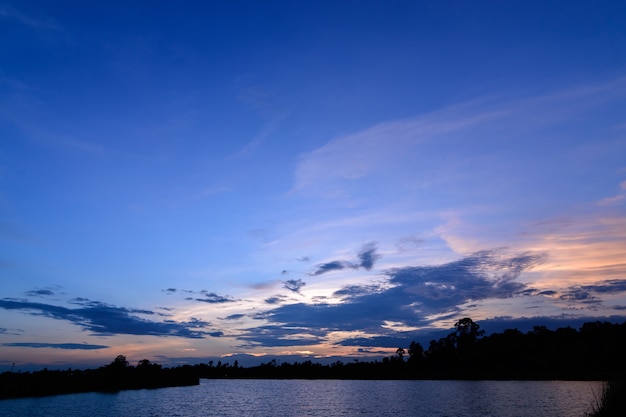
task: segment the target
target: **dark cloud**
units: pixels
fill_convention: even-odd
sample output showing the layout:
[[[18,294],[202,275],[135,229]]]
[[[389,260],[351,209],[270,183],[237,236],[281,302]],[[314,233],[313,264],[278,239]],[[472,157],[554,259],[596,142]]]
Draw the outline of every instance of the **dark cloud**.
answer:
[[[169,288],[162,290],[162,291],[168,294],[173,294],[178,290],[175,288]]]
[[[278,295],[270,297],[264,300],[268,304],[277,304],[283,301],[287,298],[286,297],[281,295]]]
[[[299,293],[302,287],[306,285],[306,283],[300,279],[296,280],[292,279],[283,282],[285,288],[293,292]]]
[[[397,268],[386,271],[390,284],[399,286],[403,291],[420,309],[424,308],[436,312],[457,306],[471,300],[478,300],[490,298],[506,298],[520,293],[526,289],[525,284],[513,281],[524,271],[528,270],[543,262],[545,256],[534,254],[524,254],[512,257],[501,255],[496,251],[481,251],[454,262],[436,266],[413,267]]]
[[[597,305],[602,304],[603,300],[597,295],[612,294],[626,292],[626,280],[616,279],[610,280],[598,281],[592,284],[571,286],[567,288],[559,294],[555,291],[544,291],[538,294],[549,295],[558,295],[558,299],[565,302],[574,302],[578,305],[587,305],[587,308],[595,309]]]
[[[239,339],[246,342],[240,347],[253,347],[258,346],[273,347],[300,346],[315,345],[323,342],[326,331],[320,329],[308,328],[288,327],[272,325],[258,326],[251,331],[237,337]]]
[[[583,290],[590,291],[603,294],[608,293],[613,293],[626,292],[626,279],[615,279],[613,280],[606,280],[597,282],[592,285],[587,285],[579,286]]]
[[[98,345],[82,343],[83,344],[75,343],[46,343],[24,342],[17,342],[13,343],[2,343],[1,346],[12,347],[18,347],[41,348],[50,348],[72,350],[96,350],[109,348],[109,346],[102,345]]]
[[[0,327],[0,334],[13,335],[17,335],[21,331],[17,330],[13,330],[6,328]]]
[[[577,288],[573,287],[566,292],[560,295],[559,298],[564,301],[589,302],[602,302],[597,297],[593,296],[590,292],[584,289],[579,287]]]
[[[207,303],[214,304],[226,303],[236,301],[231,298],[227,296],[226,297],[215,294],[217,293],[210,292],[212,293],[207,293],[203,291],[205,294],[204,298],[197,298],[194,300]]]
[[[257,290],[262,290],[274,288],[276,285],[276,281],[268,281],[264,282],[261,282],[253,284],[250,285],[250,288]]]
[[[226,317],[222,318],[222,320],[237,320],[242,318],[245,317],[245,314],[233,314]]]
[[[317,269],[309,275],[315,276],[323,274],[328,272],[340,270],[347,268],[356,268],[356,265],[345,261],[332,261],[327,263],[319,264],[316,267]]]
[[[359,253],[358,256],[359,262],[360,260],[359,266],[367,270],[371,270],[377,260],[381,257],[376,251],[376,246],[375,242],[371,242],[366,244]]]
[[[312,304],[299,303],[283,305],[257,315],[253,318],[266,320],[275,327],[275,338],[285,329],[300,329],[301,334],[316,331],[364,331],[381,335],[381,330],[386,322],[395,322],[412,327],[425,327],[432,322],[425,317],[436,315],[440,318],[445,315],[453,318],[460,310],[460,306],[470,301],[517,296],[527,289],[526,285],[515,281],[521,273],[543,262],[545,256],[529,253],[516,256],[505,256],[496,251],[483,251],[444,265],[396,268],[382,272],[386,279],[385,285],[348,286],[336,291],[335,296],[343,297],[343,303],[335,304],[324,303]],[[263,344],[268,337],[255,336],[256,327],[247,336],[248,340]],[[397,335],[396,331],[389,329],[389,336]]]
[[[342,298],[347,299],[353,299],[367,295],[375,294],[381,290],[380,286],[376,285],[348,285],[350,286],[345,286],[341,289],[334,292],[333,296]]]
[[[371,242],[363,246],[363,247],[357,256],[357,262],[353,262],[342,260],[337,260],[316,265],[316,270],[309,274],[315,276],[323,274],[328,272],[346,269],[356,269],[363,268],[370,271],[375,262],[382,257],[378,254],[375,242]]]
[[[416,335],[405,335],[401,336],[376,336],[369,338],[354,338],[346,339],[336,344],[343,346],[352,346],[356,347],[361,346],[365,346],[369,347],[372,346],[380,348],[389,348],[408,347],[412,341],[416,339]]]
[[[490,319],[480,321],[479,324],[482,330],[485,330],[487,334],[496,333],[500,333],[507,329],[517,329],[524,333],[531,331],[537,326],[544,326],[550,330],[554,330],[564,327],[580,328],[583,324],[600,320],[600,318],[593,316],[583,316],[562,315],[554,317],[539,316],[515,318],[509,317],[497,317]],[[601,320],[620,324],[626,322],[626,316],[611,316],[607,317],[602,317]]]
[[[35,290],[27,291],[25,294],[28,296],[38,297],[45,296],[51,296],[56,294],[51,290],[49,289],[37,289]]]
[[[366,348],[359,348],[356,350],[360,353],[372,354],[379,355],[388,355],[389,352],[384,350],[377,350]]]
[[[178,322],[171,320],[160,322],[150,321],[137,316],[138,314],[149,315],[155,315],[152,311],[140,309],[131,309],[114,306],[81,298],[74,299],[72,304],[78,304],[81,308],[70,308],[48,304],[6,299],[0,299],[0,308],[8,310],[22,310],[32,315],[41,316],[68,321],[96,334],[104,335],[125,334],[163,336],[175,336],[187,338],[201,338],[209,333],[201,329],[207,327],[209,323],[194,319],[187,322]]]

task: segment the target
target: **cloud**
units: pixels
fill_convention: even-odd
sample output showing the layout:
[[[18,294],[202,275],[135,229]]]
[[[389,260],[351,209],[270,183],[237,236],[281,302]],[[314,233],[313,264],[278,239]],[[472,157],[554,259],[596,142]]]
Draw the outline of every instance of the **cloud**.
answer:
[[[204,298],[197,298],[194,300],[207,303],[214,304],[226,303],[236,301],[231,298],[227,296],[226,297],[218,295],[218,294],[212,292],[210,293],[206,293]]]
[[[342,298],[347,299],[353,299],[378,292],[381,290],[381,287],[377,285],[349,285],[343,287],[341,289],[334,292],[333,296]]]
[[[626,198],[624,195],[617,195],[612,197],[608,197],[598,202],[598,205],[603,206],[610,206],[619,205],[623,203]]]
[[[263,344],[269,343],[268,333],[277,338],[290,335],[296,331],[303,334],[313,334],[319,338],[333,331],[361,331],[396,338],[399,331],[385,325],[389,322],[399,323],[404,327],[423,327],[432,325],[434,315],[453,317],[461,311],[460,306],[470,301],[507,298],[519,295],[527,288],[526,284],[515,281],[521,274],[542,263],[546,257],[542,254],[525,253],[509,257],[495,250],[477,252],[459,260],[441,265],[395,268],[383,271],[387,281],[380,285],[350,285],[337,291],[333,294],[342,298],[342,303],[334,304],[323,303],[315,304],[298,303],[284,305],[258,314],[253,318],[268,321],[268,325],[249,329],[244,338],[252,342]]]
[[[381,348],[389,348],[408,347],[411,342],[415,340],[415,334],[406,334],[402,336],[381,336],[350,338],[337,343],[339,346],[373,346]],[[387,355],[388,351],[383,353]]]
[[[456,106],[410,119],[398,120],[381,123],[360,132],[336,138],[309,153],[302,156],[296,169],[294,186],[292,192],[301,191],[307,189],[311,192],[320,191],[328,196],[336,194],[337,187],[367,177],[374,177],[376,173],[385,172],[389,170],[404,170],[410,165],[414,172],[414,162],[410,157],[416,155],[420,146],[436,137],[460,131],[499,117],[501,112],[497,111],[475,112],[476,103],[472,102],[464,105]],[[334,191],[329,194],[331,187]]]
[[[599,293],[615,293],[626,292],[626,279],[613,279],[609,280],[599,281],[593,284],[589,285],[582,285],[580,288],[584,290]]]
[[[0,327],[0,334],[13,335],[19,335],[24,332],[20,329],[11,329]]]
[[[301,288],[307,284],[300,279],[296,279],[298,280],[291,279],[283,282],[285,288],[293,292],[299,293]]]
[[[71,303],[80,305],[80,308],[69,308],[48,304],[9,299],[0,299],[0,308],[8,310],[21,310],[36,316],[42,316],[71,322],[94,334],[105,335],[125,334],[134,335],[173,336],[188,338],[202,338],[209,333],[201,329],[207,327],[209,323],[195,319],[185,322],[178,322],[171,320],[160,322],[146,320],[137,316],[138,314],[155,315],[153,311],[138,309],[131,309],[114,306],[81,298],[74,299]]]
[[[161,291],[169,295],[174,294],[178,292],[189,294],[201,294],[201,298],[187,297],[186,300],[191,301],[198,301],[207,303],[212,304],[216,304],[232,302],[236,301],[229,296],[222,296],[217,294],[213,292],[209,292],[206,290],[197,291],[181,289],[172,288],[168,288]]]
[[[24,14],[11,6],[7,4],[0,4],[0,17],[3,18],[12,19],[19,22],[24,25],[37,29],[60,30],[60,27],[55,23],[48,20],[45,20],[33,18]]]
[[[240,347],[255,347],[259,346],[272,347],[301,346],[305,346],[318,344],[324,341],[324,337],[326,334],[325,330],[311,328],[306,329],[295,327],[287,327],[272,325],[260,326],[255,328],[251,331],[247,331],[242,335],[237,338],[247,342]]]
[[[367,270],[371,270],[377,260],[381,257],[376,251],[376,246],[375,242],[370,242],[364,246],[358,255],[360,262],[359,266]]]
[[[51,290],[49,289],[38,289],[36,290],[31,290],[26,292],[26,295],[29,296],[39,297],[42,296],[51,296],[56,294]]]
[[[612,279],[610,280],[598,281],[591,284],[570,286],[561,292],[553,291],[544,291],[538,294],[551,295],[557,295],[559,300],[567,302],[576,302],[576,304],[591,305],[603,304],[603,299],[597,295],[616,294],[626,292],[626,279]]]
[[[397,239],[396,246],[399,251],[404,252],[412,250],[417,248],[424,243],[424,239],[419,238],[414,236],[407,236]]]
[[[377,253],[376,242],[371,242],[364,245],[357,255],[357,261],[355,262],[341,260],[337,260],[316,265],[316,270],[309,274],[315,276],[323,274],[328,272],[346,269],[356,269],[363,268],[370,271],[373,267],[375,262],[382,257]]]
[[[222,318],[222,320],[237,320],[242,318],[246,316],[245,314],[233,314],[226,317]]]
[[[340,270],[347,268],[356,268],[356,265],[345,261],[331,261],[331,262],[320,264],[316,266],[317,269],[309,275],[315,276],[323,274],[328,272]]]
[[[524,283],[514,282],[522,272],[530,269],[544,262],[546,255],[527,253],[512,257],[501,255],[496,251],[480,251],[457,261],[437,266],[395,268],[385,272],[389,277],[389,283],[403,289],[421,308],[438,311],[447,308],[451,308],[471,300],[477,300],[491,298],[507,298],[527,288]]]
[[[2,343],[1,346],[12,347],[44,348],[64,349],[69,350],[96,350],[109,348],[109,346],[102,345],[98,345],[82,343],[83,344],[75,343],[47,343],[25,342],[15,342],[13,343]]]
[[[601,303],[603,301],[594,296],[588,291],[582,288],[578,287],[579,288],[573,288],[564,293],[559,296],[559,299],[565,301],[574,301],[578,303]]]
[[[251,284],[250,283],[249,287],[255,290],[263,290],[270,289],[275,287],[276,283],[275,281],[264,281],[266,282],[262,282]]]
[[[268,304],[277,304],[285,300],[286,298],[286,297],[281,295],[277,295],[268,298],[263,301]]]
[[[601,295],[613,294],[617,294],[626,292],[626,279],[611,279],[609,280],[597,281],[590,284],[569,286],[563,289],[557,289],[540,290],[533,288],[529,288],[519,293],[523,295],[534,296],[543,296],[550,297],[557,300],[567,302],[574,302],[578,305],[595,305],[604,303]]]

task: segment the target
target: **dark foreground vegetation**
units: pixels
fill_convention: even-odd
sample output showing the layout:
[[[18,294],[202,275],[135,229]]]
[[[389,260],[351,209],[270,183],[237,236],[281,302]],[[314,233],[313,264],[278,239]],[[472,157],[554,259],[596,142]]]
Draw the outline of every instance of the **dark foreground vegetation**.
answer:
[[[453,332],[438,340],[432,340],[427,348],[413,341],[407,348],[399,347],[394,355],[370,362],[356,360],[344,363],[340,361],[327,365],[311,362],[280,363],[275,359],[255,367],[241,367],[236,360],[233,364],[218,362],[167,368],[143,359],[136,367],[129,366],[124,356],[119,356],[109,365],[93,370],[42,371],[30,373],[0,373],[0,398],[9,398],[93,391],[114,391],[126,389],[154,388],[198,384],[199,378],[348,379],[463,379],[584,380],[623,381],[626,374],[626,362],[623,358],[626,351],[626,323],[592,322],[586,323],[578,330],[568,327],[552,331],[541,325],[526,333],[511,329],[485,336],[477,323],[466,317],[457,322]],[[606,399],[614,395],[607,388]],[[598,417],[612,414],[597,414]]]
[[[199,377],[194,368],[188,365],[175,368],[164,368],[147,360],[143,360],[135,367],[129,365],[125,356],[120,355],[110,364],[97,369],[53,371],[45,369],[41,371],[29,373],[21,373],[7,372],[0,374],[0,399],[65,394],[87,392],[113,392],[130,389],[140,389],[195,385],[199,384]]]
[[[597,399],[595,404],[593,404],[593,411],[587,415],[590,417],[622,417],[626,416],[626,380],[622,379],[621,380],[606,382],[601,397]]]

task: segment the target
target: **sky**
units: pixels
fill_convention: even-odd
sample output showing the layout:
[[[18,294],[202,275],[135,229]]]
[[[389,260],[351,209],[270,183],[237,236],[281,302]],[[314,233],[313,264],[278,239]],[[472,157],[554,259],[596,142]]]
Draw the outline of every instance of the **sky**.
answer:
[[[437,335],[447,334],[459,318],[470,317],[489,333],[515,327],[527,332],[535,325],[578,328],[586,320],[626,321],[626,3],[619,1],[181,1],[0,1],[0,370],[104,365],[121,353],[133,363],[145,358],[165,365],[213,361],[289,359],[382,358],[415,340],[425,345]]]

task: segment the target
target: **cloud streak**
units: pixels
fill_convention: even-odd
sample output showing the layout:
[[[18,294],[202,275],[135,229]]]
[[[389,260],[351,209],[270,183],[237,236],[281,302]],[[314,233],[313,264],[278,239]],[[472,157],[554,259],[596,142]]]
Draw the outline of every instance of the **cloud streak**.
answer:
[[[220,304],[234,302],[233,298],[218,295],[218,294],[212,292],[210,293],[206,293],[204,297],[205,298],[197,298],[194,300],[207,303],[212,304]]]
[[[70,322],[81,327],[85,330],[100,335],[114,335],[119,334],[161,336],[174,336],[186,338],[202,338],[209,334],[204,330],[210,323],[195,319],[185,322],[177,322],[169,319],[163,322],[150,321],[137,316],[138,314],[149,315],[157,314],[148,310],[130,309],[82,299],[74,299],[73,303],[82,306],[78,308],[70,308],[48,304],[4,298],[0,300],[0,308],[7,310],[14,310],[23,311],[30,315],[47,317]]]
[[[1,346],[10,347],[16,347],[39,348],[48,348],[68,350],[95,350],[106,349],[110,347],[103,345],[98,345],[82,343],[83,344],[75,343],[48,343],[26,342],[15,342],[11,343],[4,343],[0,344]]]

